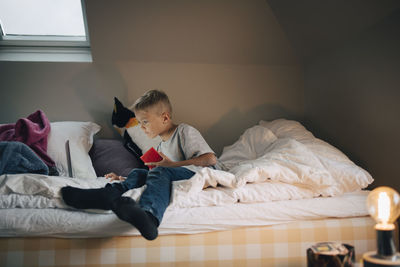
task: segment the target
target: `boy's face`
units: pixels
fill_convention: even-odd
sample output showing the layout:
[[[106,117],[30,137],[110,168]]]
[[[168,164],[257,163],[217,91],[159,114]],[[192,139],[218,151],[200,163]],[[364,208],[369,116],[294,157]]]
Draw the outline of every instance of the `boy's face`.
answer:
[[[140,124],[141,128],[149,138],[154,138],[161,134],[165,131],[166,124],[165,122],[166,118],[165,113],[160,113],[158,108],[156,107],[151,107],[144,110],[138,110],[135,112],[136,118]]]

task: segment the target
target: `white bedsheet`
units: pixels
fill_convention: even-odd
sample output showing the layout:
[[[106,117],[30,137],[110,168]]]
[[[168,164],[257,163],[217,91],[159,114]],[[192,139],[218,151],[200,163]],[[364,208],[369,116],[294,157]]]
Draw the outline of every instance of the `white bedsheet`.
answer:
[[[360,191],[334,197],[318,198],[248,204],[237,203],[224,206],[219,206],[173,209],[169,207],[166,212],[159,228],[159,234],[188,234],[231,229],[239,227],[279,224],[295,221],[328,218],[355,217],[368,215],[365,203],[368,192]],[[129,224],[119,220],[113,213],[105,214],[97,214],[74,210],[54,209],[0,209],[0,236],[48,236],[73,238],[74,237],[102,237],[120,235],[139,235],[136,229]]]

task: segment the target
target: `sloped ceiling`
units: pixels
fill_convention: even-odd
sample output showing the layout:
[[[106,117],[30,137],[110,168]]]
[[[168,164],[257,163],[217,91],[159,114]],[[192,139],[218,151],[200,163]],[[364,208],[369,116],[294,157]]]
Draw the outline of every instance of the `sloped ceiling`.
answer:
[[[89,30],[92,47],[92,53],[95,61],[108,60],[115,61],[119,60],[143,62],[168,62],[218,64],[262,64],[289,65],[297,63],[297,58],[293,55],[290,44],[267,4],[264,0],[145,0],[120,0],[116,1],[102,0],[86,0]]]
[[[339,47],[349,42],[366,30],[400,9],[400,1],[396,0],[305,0],[298,1],[293,0],[266,0],[285,33],[299,59],[306,64],[321,54],[326,53]]]

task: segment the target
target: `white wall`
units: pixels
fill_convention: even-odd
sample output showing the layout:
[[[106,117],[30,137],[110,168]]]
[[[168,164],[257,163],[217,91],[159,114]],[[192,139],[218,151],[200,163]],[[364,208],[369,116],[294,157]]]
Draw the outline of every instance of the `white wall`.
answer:
[[[192,124],[200,130],[219,155],[223,146],[228,145],[238,138],[242,131],[260,120],[282,117],[302,119],[304,112],[304,97],[302,71],[286,37],[267,4],[262,0],[208,0],[198,1],[176,0],[169,1],[153,0],[144,1],[122,0],[115,1],[97,0],[87,0],[88,20],[94,63],[54,63],[0,62],[0,123],[11,122],[42,108],[51,120],[93,120],[102,126],[101,137],[116,137],[109,121],[113,103],[113,96],[117,96],[124,104],[129,105],[146,90],[156,88],[164,90],[169,94],[174,107],[176,120]]]

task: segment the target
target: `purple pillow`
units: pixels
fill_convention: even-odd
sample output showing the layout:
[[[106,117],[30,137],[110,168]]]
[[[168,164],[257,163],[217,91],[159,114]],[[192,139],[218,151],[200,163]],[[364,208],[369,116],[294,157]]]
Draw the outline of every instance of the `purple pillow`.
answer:
[[[137,168],[143,168],[143,162],[127,150],[123,145],[122,141],[114,139],[98,139],[94,141],[93,146],[89,152],[89,156],[90,156],[97,176],[101,177],[108,173],[113,172],[118,175],[125,176],[126,178],[132,169]]]

